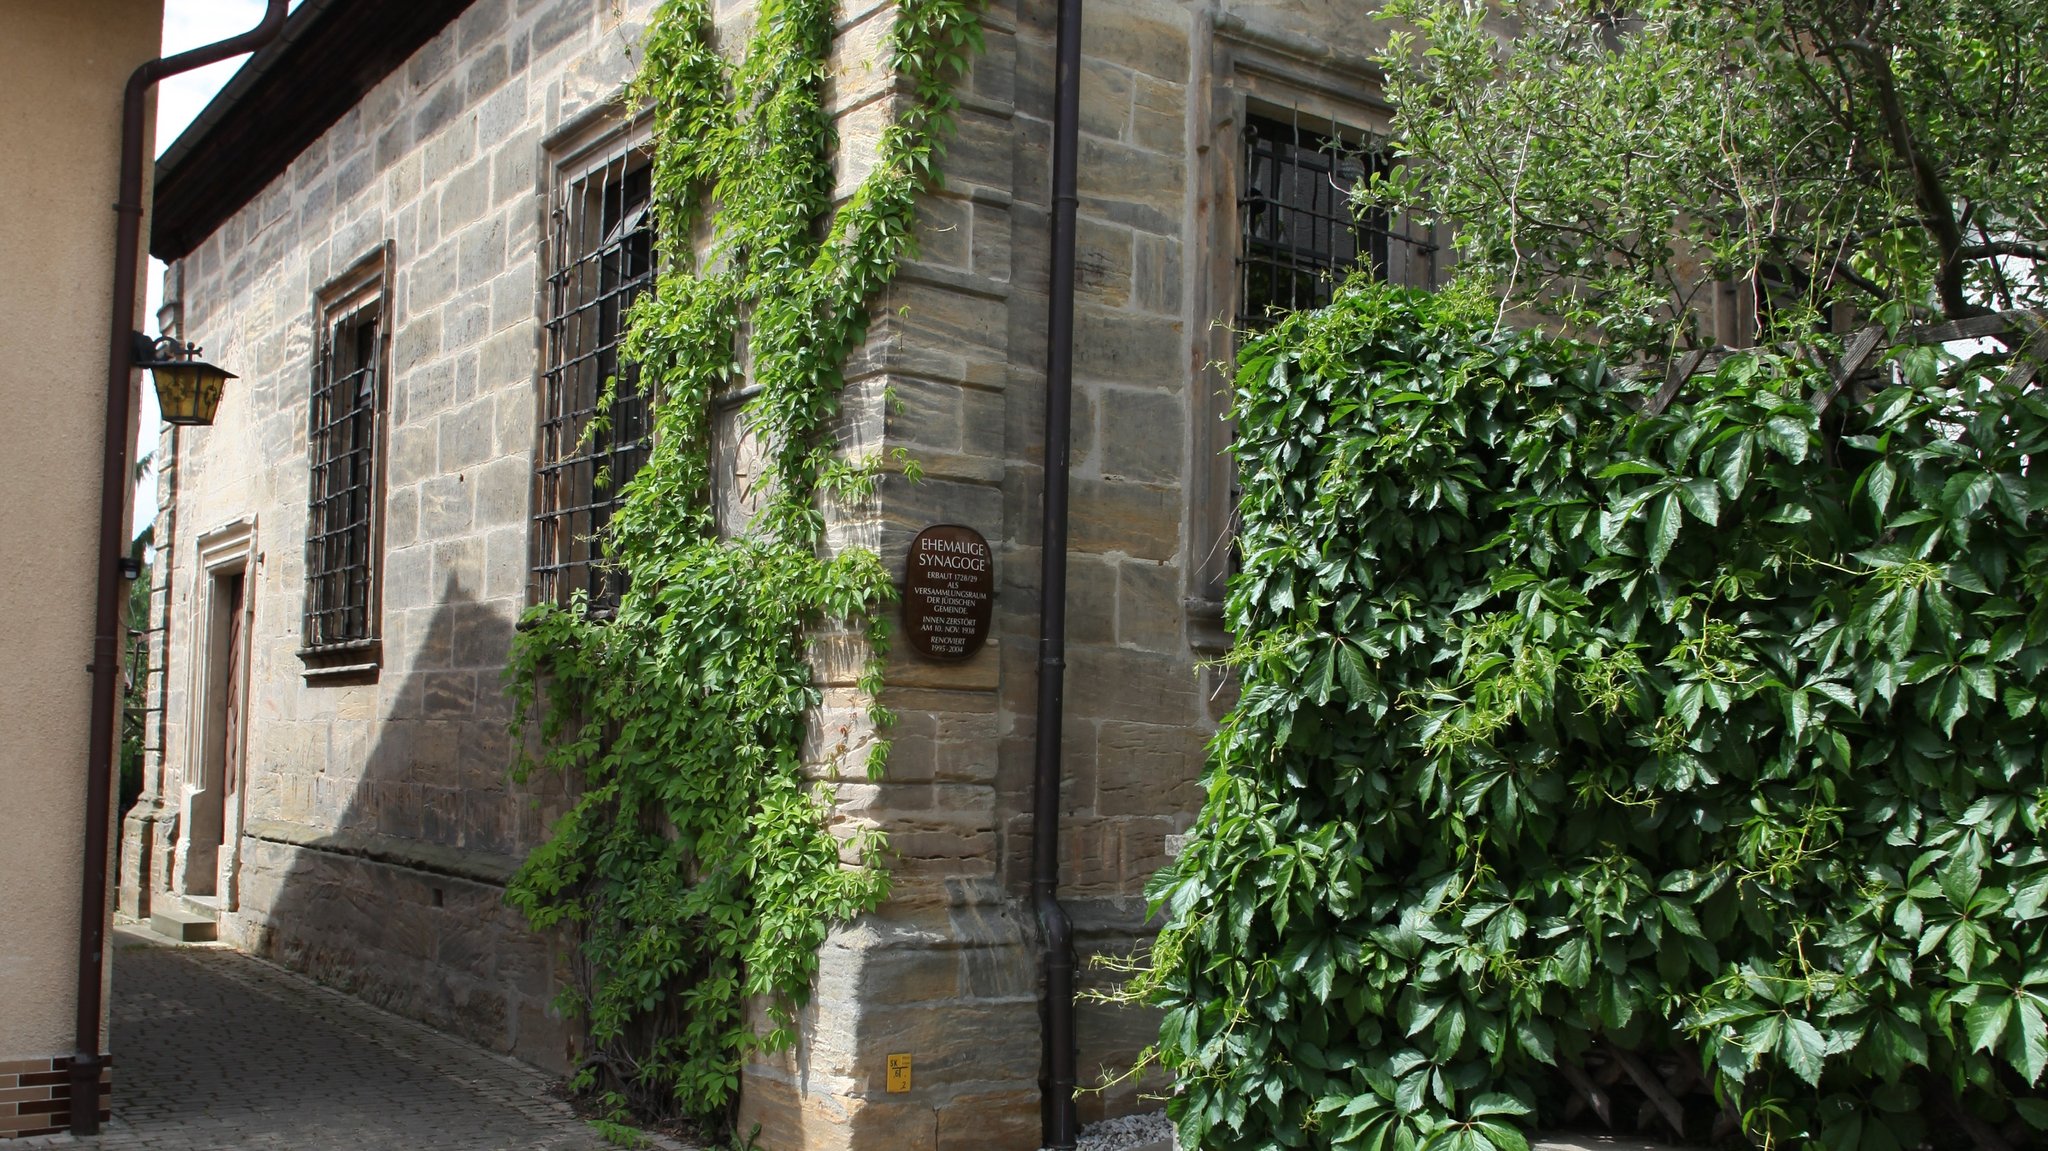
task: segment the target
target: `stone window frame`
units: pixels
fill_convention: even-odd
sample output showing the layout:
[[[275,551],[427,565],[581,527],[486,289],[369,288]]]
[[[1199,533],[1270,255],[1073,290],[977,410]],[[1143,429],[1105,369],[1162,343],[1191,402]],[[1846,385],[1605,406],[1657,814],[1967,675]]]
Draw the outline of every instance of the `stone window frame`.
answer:
[[[1218,653],[1230,646],[1222,614],[1231,561],[1233,469],[1226,455],[1233,433],[1226,417],[1237,343],[1240,224],[1238,212],[1244,160],[1242,134],[1249,118],[1281,120],[1362,146],[1386,136],[1394,110],[1383,95],[1384,73],[1369,57],[1262,25],[1243,13],[1218,12],[1209,24],[1206,69],[1198,46],[1191,106],[1199,117],[1191,144],[1197,162],[1195,240],[1212,254],[1192,270],[1194,394],[1192,404],[1185,602],[1190,646],[1199,652]],[[1420,274],[1404,265],[1388,274],[1401,282],[1440,283],[1447,258],[1439,228],[1418,232],[1435,251]]]
[[[617,445],[584,454],[571,447],[558,452],[549,443],[575,411],[555,412],[560,332],[590,303],[581,302],[564,314],[557,314],[555,297],[562,289],[563,238],[558,222],[580,187],[618,166],[624,179],[650,167],[652,158],[652,107],[627,111],[619,99],[603,100],[544,139],[540,207],[541,248],[536,306],[539,328],[527,597],[529,604],[564,603],[576,587],[589,588],[594,549],[583,543],[584,555],[577,559],[575,536],[561,554],[550,546],[564,543],[549,534],[575,530],[576,513],[617,508],[617,494],[628,476],[611,475],[608,499],[580,488],[564,497],[549,486],[577,480],[550,480],[569,468],[591,466],[594,479],[595,460],[637,454],[642,467],[651,448],[651,415],[644,392],[638,394],[644,434],[634,445]],[[607,616],[622,588],[592,598],[594,616]],[[647,230],[652,233],[652,196],[649,192]],[[557,583],[557,577],[573,579],[575,583]]]
[[[303,676],[308,684],[375,681],[382,662],[382,611],[385,505],[388,458],[390,379],[393,318],[390,272],[394,265],[392,243],[387,239],[314,292],[312,382],[307,413],[308,495],[300,656]],[[334,370],[332,341],[335,327],[368,312],[373,313],[376,326],[371,372],[373,387],[365,551],[364,617],[360,634],[322,643],[315,636],[315,522],[319,493],[313,489],[321,474],[317,402],[323,377]]]

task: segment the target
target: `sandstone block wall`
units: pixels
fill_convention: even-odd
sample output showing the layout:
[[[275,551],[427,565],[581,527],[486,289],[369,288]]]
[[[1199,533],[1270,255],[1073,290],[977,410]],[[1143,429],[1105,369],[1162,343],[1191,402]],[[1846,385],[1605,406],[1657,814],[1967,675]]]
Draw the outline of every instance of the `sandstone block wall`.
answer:
[[[988,50],[974,65],[944,166],[946,185],[921,205],[919,254],[877,308],[873,339],[849,375],[849,440],[911,451],[926,479],[885,485],[878,517],[839,525],[897,567],[913,534],[930,523],[963,522],[997,546],[999,591],[993,637],[972,661],[944,665],[893,652],[884,701],[899,715],[886,777],[838,786],[838,816],[884,827],[895,851],[896,897],[873,918],[834,935],[799,1050],[751,1071],[742,1122],[760,1121],[767,1147],[1036,1147],[1038,1138],[1038,928],[1028,906],[1034,740],[1054,10],[1050,0],[1003,0],[988,6]],[[1370,130],[1383,122],[1357,5],[1316,0],[1258,3],[1091,0],[1083,37],[1075,400],[1061,895],[1075,918],[1083,956],[1130,954],[1149,938],[1142,888],[1197,812],[1204,743],[1230,700],[1228,678],[1202,664],[1222,651],[1218,603],[1227,478],[1218,472],[1225,362],[1231,354],[1240,135],[1247,108]],[[1080,1033],[1083,1119],[1157,1107],[1157,1080],[1110,1083],[1157,1033],[1150,1012],[1084,1002]],[[832,648],[821,663],[839,689],[816,728],[820,750],[871,737],[855,709],[849,656]],[[888,1055],[912,1056],[912,1089],[886,1090]],[[1093,968],[1083,985],[1100,990],[1118,976]]]
[[[536,1059],[560,1061],[562,1028],[544,1012],[555,962],[495,901],[506,869],[541,833],[549,802],[508,787],[498,670],[525,592],[546,140],[623,84],[649,2],[481,0],[183,264],[186,335],[246,375],[216,427],[178,440],[162,807],[171,814],[184,777],[198,580],[193,540],[237,518],[258,521],[243,879],[229,935],[384,1003]],[[907,449],[924,468],[919,484],[890,479],[870,504],[828,509],[832,546],[873,546],[896,569],[914,532],[941,521],[974,526],[996,546],[999,587],[992,640],[970,661],[942,664],[894,651],[884,700],[900,722],[876,732],[854,683],[864,653],[855,637],[819,635],[815,659],[824,691],[807,754],[841,825],[887,831],[896,893],[878,913],[833,933],[796,1049],[747,1068],[741,1119],[769,1149],[1034,1148],[1039,1135],[1039,932],[1025,899],[1031,829],[1054,16],[1053,0],[990,0],[985,53],[972,66],[938,188],[922,202],[919,253],[876,307],[869,342],[849,363],[840,431],[850,453]],[[1239,138],[1245,110],[1300,111],[1369,130],[1377,113],[1357,5],[1340,0],[1092,0],[1085,33],[1062,886],[1087,954],[1129,953],[1149,937],[1141,889],[1198,810],[1203,744],[1229,699],[1227,679],[1202,664],[1219,652],[1221,370],[1230,353]],[[298,656],[313,295],[332,274],[385,241],[391,243],[391,370],[384,568],[384,664],[372,682],[307,682]],[[841,13],[831,81],[842,194],[857,183],[897,97],[881,57],[893,5],[849,0]],[[1125,1068],[1153,1033],[1147,1012],[1085,1004],[1081,1029],[1083,1080]],[[1128,1081],[1082,1097],[1083,1118],[1159,1106]],[[861,769],[878,738],[895,748],[879,781]],[[888,1090],[889,1056],[912,1057],[909,1090]],[[156,859],[175,855],[175,820],[163,816]],[[744,446],[728,435],[719,466],[747,468]]]
[[[517,614],[525,607],[549,137],[613,100],[636,69],[639,39],[653,2],[477,0],[176,267],[171,278],[184,336],[238,371],[215,426],[166,438],[167,592],[157,609],[168,623],[163,752],[131,830],[131,857],[150,861],[125,877],[128,907],[179,886],[180,799],[196,773],[194,724],[207,583],[194,550],[202,537],[238,520],[254,523],[255,553],[247,578],[250,641],[239,891],[223,892],[222,937],[295,965],[388,1006],[545,1064],[562,1065],[567,1031],[552,1011],[556,959],[501,902],[503,880],[541,833],[553,802],[509,782],[508,710],[500,679]],[[308,406],[314,367],[316,298],[326,284],[388,244],[387,364],[381,553],[381,662],[373,673],[310,678],[300,656],[308,489]]]

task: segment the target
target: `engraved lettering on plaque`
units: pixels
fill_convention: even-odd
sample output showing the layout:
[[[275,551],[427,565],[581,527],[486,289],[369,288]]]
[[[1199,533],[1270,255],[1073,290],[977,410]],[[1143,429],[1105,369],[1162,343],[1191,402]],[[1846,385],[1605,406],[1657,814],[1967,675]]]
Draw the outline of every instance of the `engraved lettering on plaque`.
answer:
[[[974,529],[959,525],[936,525],[921,531],[911,544],[905,566],[904,619],[911,647],[930,658],[953,660],[971,657],[985,642],[992,617],[994,584],[992,552],[985,538]]]

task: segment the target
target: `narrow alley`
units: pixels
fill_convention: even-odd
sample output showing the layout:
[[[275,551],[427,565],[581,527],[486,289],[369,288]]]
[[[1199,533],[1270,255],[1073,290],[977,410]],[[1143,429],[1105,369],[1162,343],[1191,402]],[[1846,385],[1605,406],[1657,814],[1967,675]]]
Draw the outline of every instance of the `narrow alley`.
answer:
[[[28,1139],[17,1145],[97,1147],[112,1151],[199,1151],[218,1148],[287,1148],[293,1151],[497,1151],[533,1149],[588,1151],[611,1147],[554,1095],[549,1077],[535,1069],[385,1012],[225,947],[168,944],[141,930],[116,929],[113,1012],[114,1120],[100,1137],[79,1140],[67,1134]],[[658,1139],[651,1145],[681,1150],[681,1144]]]

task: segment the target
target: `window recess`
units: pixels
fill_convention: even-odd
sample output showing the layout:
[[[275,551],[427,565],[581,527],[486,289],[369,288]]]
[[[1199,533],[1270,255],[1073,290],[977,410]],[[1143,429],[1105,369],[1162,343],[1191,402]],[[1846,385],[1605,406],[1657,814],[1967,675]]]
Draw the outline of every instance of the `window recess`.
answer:
[[[379,634],[378,544],[381,496],[383,381],[386,352],[381,268],[369,282],[321,311],[309,416],[310,483],[305,556],[306,590],[303,620],[303,657],[344,657],[317,660],[328,673],[371,670]],[[358,663],[347,663],[348,654],[357,653]]]
[[[650,208],[650,163],[645,145],[621,147],[559,181],[549,220],[548,268],[543,297],[545,351],[538,424],[532,584],[534,601],[567,603],[578,590],[586,594],[595,615],[616,611],[625,578],[608,560],[604,533],[622,501],[623,488],[648,458],[651,428],[648,400],[637,365],[620,359],[630,307],[653,283],[655,247]]]
[[[1241,331],[1259,331],[1290,311],[1328,306],[1342,280],[1363,267],[1375,279],[1433,288],[1436,245],[1427,232],[1419,235],[1408,227],[1396,228],[1383,210],[1356,211],[1351,199],[1358,187],[1390,166],[1383,153],[1338,131],[1319,131],[1302,126],[1299,119],[1250,116],[1244,128],[1238,215],[1236,322]]]
[[[1439,281],[1439,231],[1425,221],[1354,205],[1359,186],[1393,165],[1372,129],[1384,126],[1387,110],[1369,82],[1267,58],[1260,43],[1218,37],[1216,68],[1238,77],[1238,84],[1218,89],[1209,186],[1215,201],[1235,209],[1212,216],[1213,260],[1197,307],[1226,321],[1196,339],[1217,371],[1198,376],[1189,519],[1190,552],[1186,598],[1190,642],[1199,651],[1221,651],[1228,645],[1221,614],[1229,577],[1238,567],[1237,529],[1238,482],[1230,457],[1229,379],[1240,342],[1269,328],[1290,312],[1327,306],[1347,277],[1360,272],[1383,282],[1433,289]]]

